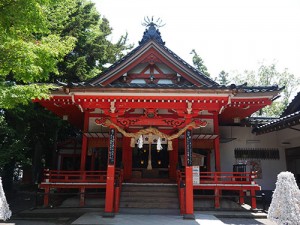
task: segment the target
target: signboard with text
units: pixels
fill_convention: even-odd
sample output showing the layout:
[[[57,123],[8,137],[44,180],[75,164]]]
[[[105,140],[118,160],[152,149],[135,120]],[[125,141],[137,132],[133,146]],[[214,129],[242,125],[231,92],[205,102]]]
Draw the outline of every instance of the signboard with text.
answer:
[[[193,184],[199,184],[200,182],[200,167],[198,166],[193,166],[193,171],[192,169],[193,173]]]

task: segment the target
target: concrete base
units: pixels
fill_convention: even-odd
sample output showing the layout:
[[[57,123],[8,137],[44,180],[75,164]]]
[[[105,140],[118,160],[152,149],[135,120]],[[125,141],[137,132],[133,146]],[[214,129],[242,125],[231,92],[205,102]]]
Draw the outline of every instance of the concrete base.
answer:
[[[193,214],[184,214],[183,217],[183,219],[191,220],[195,220],[195,215]]]
[[[107,218],[114,218],[115,216],[115,214],[114,213],[104,212],[102,215],[102,217]]]

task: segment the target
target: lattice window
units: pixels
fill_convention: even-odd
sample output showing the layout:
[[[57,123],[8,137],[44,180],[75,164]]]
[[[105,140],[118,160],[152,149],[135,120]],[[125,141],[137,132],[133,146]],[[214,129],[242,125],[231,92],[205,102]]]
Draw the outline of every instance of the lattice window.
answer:
[[[234,150],[235,158],[238,159],[259,159],[266,160],[270,159],[279,160],[280,158],[279,150],[278,149],[268,148],[237,148]]]

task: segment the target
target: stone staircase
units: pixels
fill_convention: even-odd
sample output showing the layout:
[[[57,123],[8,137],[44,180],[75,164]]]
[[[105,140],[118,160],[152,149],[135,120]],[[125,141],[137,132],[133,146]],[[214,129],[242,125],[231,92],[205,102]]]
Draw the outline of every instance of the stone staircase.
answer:
[[[121,195],[120,200],[120,212],[130,212],[139,213],[137,212],[146,213],[174,213],[179,214],[179,204],[177,190],[177,184],[167,184],[135,183],[123,183]]]

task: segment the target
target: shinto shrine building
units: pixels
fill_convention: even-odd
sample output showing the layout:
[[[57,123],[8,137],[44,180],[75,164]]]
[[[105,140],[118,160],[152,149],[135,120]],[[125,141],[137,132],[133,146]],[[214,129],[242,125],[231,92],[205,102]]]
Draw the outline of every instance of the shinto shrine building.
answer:
[[[193,218],[194,210],[194,194],[196,190],[212,190],[215,208],[220,207],[220,197],[223,191],[233,191],[238,194],[240,204],[244,204],[244,194],[250,194],[252,208],[256,208],[255,192],[262,188],[272,190],[278,170],[286,168],[278,159],[283,150],[272,143],[273,136],[266,138],[253,134],[250,127],[241,125],[243,120],[255,112],[268,105],[278,96],[280,90],[279,86],[250,87],[246,85],[237,85],[223,86],[203,74],[188,64],[166,46],[156,25],[151,21],[148,25],[138,46],[94,79],[83,83],[61,84],[51,94],[49,99],[36,100],[44,107],[82,130],[82,141],[74,150],[62,149],[59,155],[57,170],[47,172],[45,179],[39,186],[45,190],[44,205],[49,203],[49,193],[51,188],[77,188],[82,194],[88,189],[105,188],[105,216],[112,216],[119,210],[123,192],[129,185],[139,185],[153,190],[153,187],[166,186],[175,187],[178,200],[177,207],[185,218]],[[85,205],[84,193],[80,197],[80,204]],[[272,180],[264,179],[264,176],[272,177]],[[277,170],[268,169],[270,165]]]

